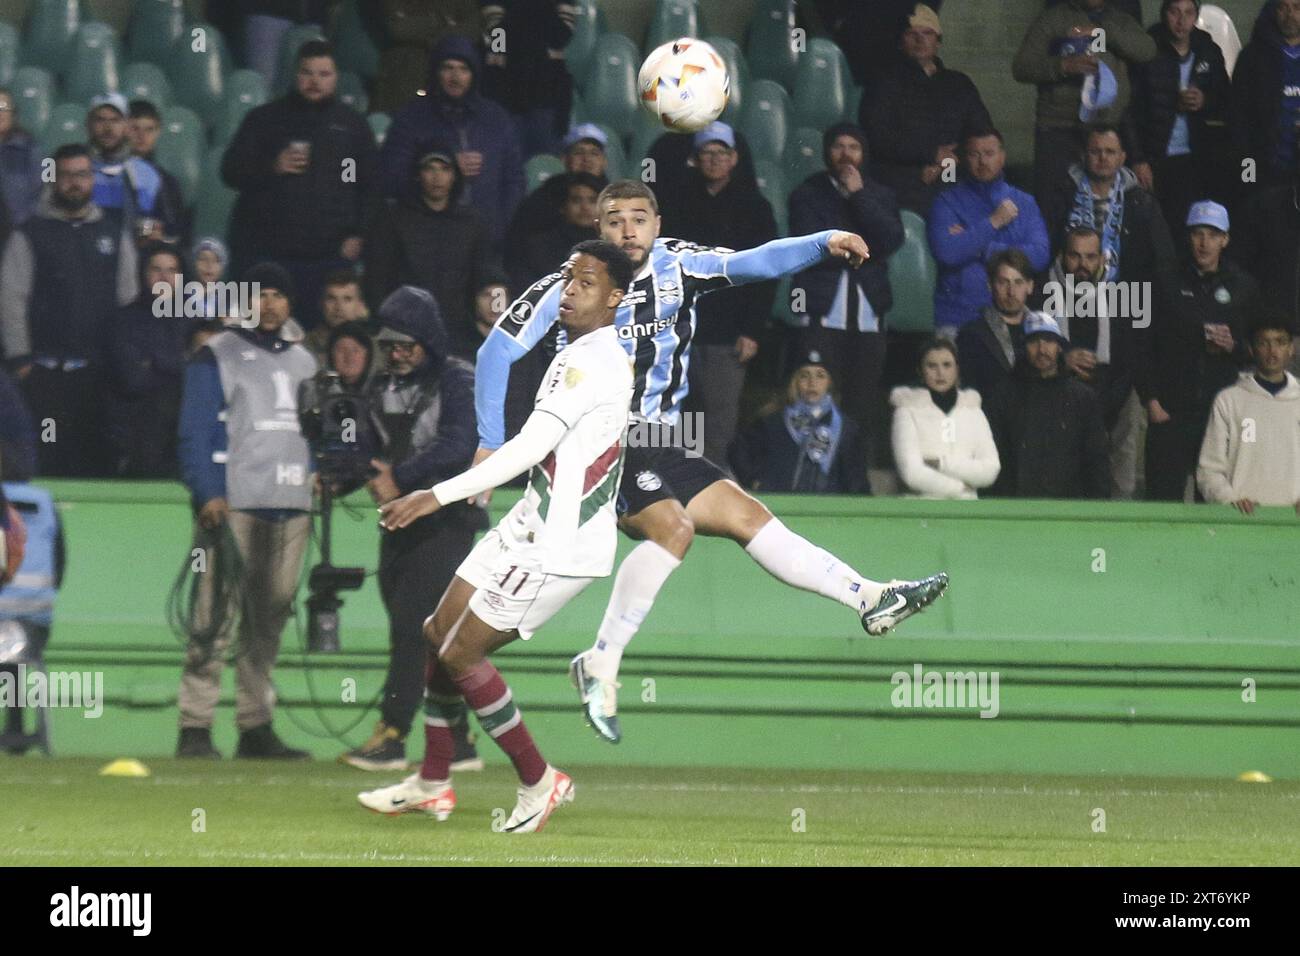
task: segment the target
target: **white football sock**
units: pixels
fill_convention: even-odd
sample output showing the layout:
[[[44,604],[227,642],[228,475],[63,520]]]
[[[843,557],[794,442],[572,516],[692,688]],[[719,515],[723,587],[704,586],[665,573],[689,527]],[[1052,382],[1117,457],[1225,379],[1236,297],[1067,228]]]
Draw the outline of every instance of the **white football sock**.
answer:
[[[760,529],[745,549],[756,562],[775,577],[787,584],[835,600],[860,613],[876,605],[886,585],[866,578],[830,553],[792,532],[774,517]]]
[[[652,607],[659,591],[682,561],[654,541],[643,541],[629,553],[617,570],[610,600],[588,660],[588,670],[596,677],[607,680],[616,678],[624,650],[639,628]]]

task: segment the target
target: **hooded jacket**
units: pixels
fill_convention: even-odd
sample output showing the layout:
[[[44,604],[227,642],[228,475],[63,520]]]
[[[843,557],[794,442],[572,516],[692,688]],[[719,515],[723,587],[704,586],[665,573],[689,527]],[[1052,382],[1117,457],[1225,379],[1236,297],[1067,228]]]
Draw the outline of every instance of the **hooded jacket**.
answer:
[[[989,487],[997,477],[1000,467],[997,449],[987,420],[981,408],[980,394],[972,389],[959,389],[955,406],[946,413],[936,405],[928,388],[900,386],[891,390],[890,403],[895,409],[891,433],[894,458],[902,482],[913,493],[932,498],[976,498],[978,489]],[[938,461],[936,468],[927,461]]]
[[[430,56],[429,94],[415,99],[396,114],[386,136],[380,155],[385,186],[390,195],[400,198],[413,198],[417,191],[409,176],[420,142],[436,140],[449,144],[456,151],[477,151],[484,160],[480,174],[467,180],[462,203],[474,207],[484,219],[493,246],[501,247],[508,223],[526,188],[522,157],[513,119],[500,104],[483,96],[477,86],[482,63],[472,40],[464,36],[452,35],[442,38]],[[438,67],[448,58],[466,61],[475,77],[464,96],[454,101],[443,93],[437,79]]]
[[[1220,392],[1214,401],[1196,472],[1197,485],[1207,501],[1225,503],[1248,498],[1264,506],[1292,506],[1300,502],[1300,381],[1288,372],[1284,388],[1275,397],[1258,384],[1252,372],[1242,372],[1236,383]],[[1254,422],[1253,434],[1247,436],[1241,423],[1248,419]]]
[[[1139,138],[1131,145],[1130,163],[1153,162],[1164,158],[1178,112],[1181,57],[1173,47],[1172,36],[1163,21],[1147,30],[1157,45],[1157,57],[1133,69],[1134,96],[1131,116]],[[1216,147],[1227,137],[1226,118],[1230,85],[1222,52],[1209,33],[1194,27],[1190,37],[1191,81],[1205,95],[1204,105],[1199,111],[1185,113],[1192,156],[1205,157],[1207,151]]]
[[[1027,256],[1035,271],[1045,270],[1050,258],[1048,232],[1037,204],[1031,195],[1010,185],[1002,174],[990,183],[977,182],[964,174],[959,182],[941,193],[934,201],[927,224],[927,240],[938,267],[935,295],[935,326],[961,326],[974,320],[992,301],[985,264],[997,252],[1016,247]],[[1010,198],[1020,211],[1016,218],[1002,228],[995,228],[990,221],[991,214],[1003,200]]]
[[[1233,150],[1239,158],[1254,158],[1262,171],[1271,170],[1289,177],[1290,171],[1276,168],[1279,120],[1283,104],[1282,90],[1285,54],[1282,49],[1285,42],[1277,28],[1275,18],[1271,16],[1259,20],[1249,42],[1242,50],[1235,64],[1232,79],[1228,120]]]

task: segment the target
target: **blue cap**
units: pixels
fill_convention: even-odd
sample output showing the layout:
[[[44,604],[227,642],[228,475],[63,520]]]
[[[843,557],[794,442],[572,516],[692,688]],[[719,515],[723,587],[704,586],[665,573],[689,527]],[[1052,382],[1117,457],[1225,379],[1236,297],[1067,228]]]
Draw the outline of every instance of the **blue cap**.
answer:
[[[1045,334],[1054,335],[1063,344],[1068,344],[1068,340],[1062,332],[1060,326],[1054,318],[1042,311],[1030,311],[1024,319],[1022,327],[1023,333],[1026,339],[1037,334]]]
[[[590,140],[596,142],[604,150],[608,145],[608,137],[600,127],[591,123],[584,123],[571,126],[563,141],[563,147],[566,151],[581,140]]]
[[[693,139],[693,145],[696,150],[700,149],[711,142],[721,142],[730,148],[735,148],[735,137],[731,126],[723,122],[714,121],[696,134]]]
[[[102,106],[108,106],[118,111],[125,118],[129,112],[128,102],[122,94],[115,92],[105,92],[94,97],[90,102],[88,112],[92,112]]]
[[[1083,122],[1090,122],[1097,112],[1112,105],[1118,97],[1118,82],[1113,72],[1105,62],[1098,62],[1098,73],[1087,75],[1082,86],[1079,119]]]
[[[1209,226],[1225,233],[1229,232],[1229,214],[1225,207],[1218,203],[1208,200],[1203,200],[1194,203],[1189,209],[1186,225],[1188,229],[1198,226]]]

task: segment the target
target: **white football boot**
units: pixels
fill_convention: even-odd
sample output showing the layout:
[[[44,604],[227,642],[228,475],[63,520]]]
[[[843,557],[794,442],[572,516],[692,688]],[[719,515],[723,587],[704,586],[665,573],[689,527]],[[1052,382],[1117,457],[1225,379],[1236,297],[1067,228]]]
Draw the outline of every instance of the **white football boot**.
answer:
[[[456,806],[456,798],[449,780],[442,783],[423,781],[417,772],[395,785],[358,794],[358,800],[363,806],[374,812],[390,815],[413,812],[421,812],[434,817],[440,822],[447,820]]]
[[[516,806],[502,828],[502,832],[517,833],[539,832],[543,828],[552,812],[559,806],[573,801],[575,788],[571,779],[568,775],[548,765],[542,779],[534,786],[522,786],[518,788]]]

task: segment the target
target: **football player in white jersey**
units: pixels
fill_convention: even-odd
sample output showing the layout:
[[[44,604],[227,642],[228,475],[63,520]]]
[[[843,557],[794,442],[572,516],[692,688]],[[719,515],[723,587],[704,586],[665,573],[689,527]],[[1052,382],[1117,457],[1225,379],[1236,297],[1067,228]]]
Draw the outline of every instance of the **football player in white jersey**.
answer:
[[[522,498],[462,563],[424,631],[432,646],[426,691],[426,754],[420,771],[398,784],[358,795],[363,806],[381,813],[423,812],[445,820],[456,804],[448,770],[454,749],[451,724],[466,719],[466,705],[474,710],[482,727],[509,756],[520,777],[517,805],[502,829],[514,833],[540,831],[554,808],[573,799],[573,780],[544,761],[489,654],[517,638],[526,640],[596,578],[611,574],[617,538],[616,505],[633,384],[632,364],[613,327],[614,313],[632,279],[632,261],[614,244],[594,239],[578,244],[564,267],[560,319],[570,343],[549,365],[532,413],[518,435],[481,464],[456,477],[383,505],[381,526],[397,530],[445,505],[487,490],[531,468],[529,484]]]

